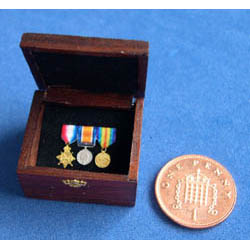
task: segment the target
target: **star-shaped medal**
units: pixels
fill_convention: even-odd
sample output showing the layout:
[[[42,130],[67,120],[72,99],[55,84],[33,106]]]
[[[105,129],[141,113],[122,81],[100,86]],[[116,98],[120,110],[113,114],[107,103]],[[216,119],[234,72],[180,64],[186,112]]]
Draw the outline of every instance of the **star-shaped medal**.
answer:
[[[59,160],[59,161],[58,165],[62,164],[65,169],[67,166],[68,165],[73,166],[72,162],[73,160],[74,162],[75,158],[72,153],[70,148],[69,145],[67,145],[63,148],[64,152],[61,152],[61,154],[55,157]]]

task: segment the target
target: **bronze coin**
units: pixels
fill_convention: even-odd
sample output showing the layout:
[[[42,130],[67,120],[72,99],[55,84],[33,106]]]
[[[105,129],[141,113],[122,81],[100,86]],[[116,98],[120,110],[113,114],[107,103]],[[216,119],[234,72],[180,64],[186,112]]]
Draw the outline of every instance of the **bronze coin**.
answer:
[[[223,221],[229,216],[233,209],[236,202],[236,188],[235,183],[230,173],[219,163],[214,160],[204,156],[198,155],[185,155],[176,158],[167,163],[160,171],[156,179],[155,188],[155,192],[158,203],[164,213],[177,223],[183,226],[191,228],[206,228],[214,226]]]

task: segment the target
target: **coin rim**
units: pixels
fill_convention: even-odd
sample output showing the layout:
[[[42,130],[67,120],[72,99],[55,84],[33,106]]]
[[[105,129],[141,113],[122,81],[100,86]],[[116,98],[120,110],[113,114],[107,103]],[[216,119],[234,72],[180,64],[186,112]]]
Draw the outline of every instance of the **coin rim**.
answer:
[[[182,226],[194,229],[203,229],[207,228],[212,227],[219,224],[225,220],[231,213],[235,206],[237,198],[237,191],[235,182],[231,174],[223,165],[216,161],[206,156],[205,156],[193,154],[191,155],[185,155],[179,156],[171,160],[164,165],[161,169],[157,175],[155,182],[155,193],[156,199],[162,211],[171,219],[178,224],[182,225]],[[174,215],[166,208],[164,204],[160,199],[160,178],[167,168],[168,168],[174,164],[174,162],[177,162],[181,160],[189,159],[192,158],[207,160],[211,162],[215,165],[218,165],[226,170],[229,175],[232,178],[234,186],[234,200],[231,207],[225,215],[221,218],[218,221],[207,224],[198,224],[198,225],[186,223],[181,219]]]
[[[93,159],[93,155],[90,150],[89,150],[85,148],[85,149],[80,150],[77,154],[76,157],[77,162],[81,165],[84,166],[85,166],[91,163]],[[91,156],[91,160],[86,164],[79,163],[81,162],[78,160],[78,154],[79,154],[83,151],[87,151]]]

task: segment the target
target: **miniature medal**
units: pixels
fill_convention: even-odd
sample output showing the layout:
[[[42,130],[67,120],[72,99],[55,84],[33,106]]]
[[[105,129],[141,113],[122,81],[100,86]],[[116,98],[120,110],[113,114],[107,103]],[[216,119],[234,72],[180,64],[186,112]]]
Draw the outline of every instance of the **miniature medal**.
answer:
[[[58,165],[62,164],[65,169],[67,166],[68,165],[73,166],[72,162],[73,160],[74,162],[75,158],[72,154],[71,149],[68,144],[64,147],[64,152],[60,152],[62,153],[56,157],[59,161]]]
[[[111,159],[110,155],[106,153],[107,148],[111,145],[116,141],[116,129],[114,128],[98,127],[97,129],[96,127],[97,135],[97,139],[102,149],[100,153],[95,157],[95,164],[100,168],[104,168],[108,167],[111,161]]]
[[[62,153],[56,157],[59,161],[58,165],[62,164],[65,169],[68,165],[73,166],[72,161],[76,160],[71,151],[71,149],[69,145],[76,141],[77,137],[77,126],[73,125],[64,125],[62,126],[61,137],[64,142],[65,142],[66,146],[63,148],[64,152],[60,152]]]
[[[92,126],[80,126],[78,129],[78,140],[77,140],[79,148],[80,147],[84,147],[84,149],[78,152],[77,156],[77,160],[79,164],[83,165],[87,165],[91,162],[93,158],[92,153],[86,148],[95,146],[96,137],[95,134],[95,128]]]

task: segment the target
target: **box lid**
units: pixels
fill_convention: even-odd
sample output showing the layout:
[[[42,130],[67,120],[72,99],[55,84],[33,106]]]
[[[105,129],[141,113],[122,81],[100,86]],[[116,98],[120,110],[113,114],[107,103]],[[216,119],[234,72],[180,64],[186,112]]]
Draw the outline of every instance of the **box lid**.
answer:
[[[129,94],[138,97],[143,97],[145,93],[146,76],[147,72],[148,50],[148,42],[143,41],[95,38],[72,36],[27,33],[23,34],[20,46],[29,65],[32,73],[40,89],[46,89],[49,87],[67,87],[75,89],[81,89],[92,92]]]

